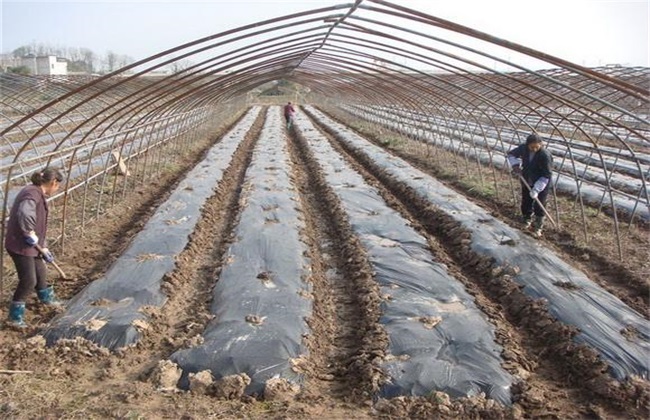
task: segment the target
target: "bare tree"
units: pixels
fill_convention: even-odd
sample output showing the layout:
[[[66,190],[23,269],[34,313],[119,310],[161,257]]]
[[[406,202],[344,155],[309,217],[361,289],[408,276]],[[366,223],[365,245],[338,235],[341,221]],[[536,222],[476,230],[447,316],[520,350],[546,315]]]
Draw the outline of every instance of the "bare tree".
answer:
[[[23,57],[28,55],[32,53],[30,47],[28,46],[22,46],[17,48],[12,51],[12,55],[15,57]]]
[[[178,60],[168,65],[169,70],[174,74],[179,73],[187,69],[193,65],[192,61],[186,60]]]
[[[93,73],[95,68],[95,62],[97,58],[95,54],[92,50],[85,48],[80,48],[80,53],[82,57],[82,59],[86,64],[86,69],[88,73]]]
[[[80,48],[72,48],[64,47],[61,52],[61,55],[71,61],[75,62],[79,62],[83,61],[83,57],[81,53]]]
[[[118,58],[118,62],[119,66],[118,68],[124,67],[134,62],[134,61],[130,56],[126,55],[119,55]]]
[[[119,58],[117,54],[112,51],[108,51],[106,54],[105,63],[105,67],[107,72],[111,72],[115,71],[118,67],[118,60]]]

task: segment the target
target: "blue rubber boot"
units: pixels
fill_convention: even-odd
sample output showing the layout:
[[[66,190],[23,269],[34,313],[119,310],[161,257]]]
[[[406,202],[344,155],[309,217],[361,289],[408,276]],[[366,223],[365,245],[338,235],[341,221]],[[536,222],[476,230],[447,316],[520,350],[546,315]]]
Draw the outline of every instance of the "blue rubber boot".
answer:
[[[55,306],[59,306],[63,305],[63,302],[58,300],[55,295],[54,291],[53,286],[48,286],[48,287],[37,291],[37,295],[41,303],[48,305]]]
[[[27,327],[27,325],[24,321],[25,307],[25,302],[11,302],[9,310],[9,326],[15,328],[22,329]]]

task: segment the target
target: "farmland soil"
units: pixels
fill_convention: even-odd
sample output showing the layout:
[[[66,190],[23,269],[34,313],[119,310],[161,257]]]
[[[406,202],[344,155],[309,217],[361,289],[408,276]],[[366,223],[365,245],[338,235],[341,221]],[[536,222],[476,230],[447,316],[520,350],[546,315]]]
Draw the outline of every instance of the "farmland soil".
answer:
[[[555,218],[557,205],[563,226],[557,230],[547,221],[542,242],[576,267],[588,274],[589,278],[650,320],[650,260],[648,252],[650,248],[650,224],[637,220],[631,225],[621,221],[620,228],[620,249],[616,239],[612,218],[587,206],[585,225],[573,198],[558,196],[556,201],[551,196],[547,207]],[[498,195],[494,190],[490,168],[484,167],[480,175],[475,162],[467,163],[463,158],[442,149],[432,148],[383,127],[366,123],[359,118],[337,109],[328,109],[331,116],[373,142],[407,161],[412,165],[444,182],[451,188],[470,198],[498,218],[515,227],[520,228],[519,203],[519,185],[505,173],[497,173]],[[486,177],[484,183],[480,182],[481,177]],[[510,190],[514,186],[514,197]]]
[[[511,282],[495,282],[480,266],[465,267],[462,251],[437,226],[448,223],[449,231],[464,235],[441,215],[426,211],[404,190],[393,184],[368,163],[338,145],[332,137],[322,132],[369,183],[427,239],[432,253],[475,298],[477,305],[495,326],[498,342],[503,348],[504,367],[519,380],[513,388],[514,406],[505,408],[480,396],[469,399],[452,400],[444,393],[433,393],[426,397],[405,397],[376,401],[371,396],[384,378],[378,367],[388,340],[378,321],[380,297],[367,258],[336,199],[304,141],[291,134],[289,141],[294,181],[298,189],[306,228],[301,233],[314,268],[308,280],[312,286],[314,313],[307,321],[312,332],[305,340],[310,353],[295,366],[306,378],[304,389],[297,395],[279,385],[274,398],[257,399],[234,392],[216,395],[209,385],[185,392],[165,385],[165,374],[174,374],[162,362],[178,349],[195,345],[211,316],[209,310],[212,289],[241,211],[240,191],[265,115],[264,110],[240,145],[214,196],[208,200],[187,248],[177,258],[177,269],[165,279],[163,288],[170,300],[160,309],[147,313],[153,320],[137,346],[112,353],[84,340],[62,340],[49,349],[37,333],[57,312],[28,301],[28,331],[13,331],[2,325],[0,335],[0,418],[262,418],[266,419],[469,418],[647,418],[648,394],[643,394],[645,383],[621,385],[599,381],[601,365],[570,344],[571,332],[552,322],[539,304],[526,301]],[[106,212],[100,222],[87,226],[83,237],[69,238],[58,262],[72,280],[58,279],[52,269],[50,273],[61,298],[69,298],[103,274],[128,245],[173,188],[202,157],[215,139],[205,139],[174,169],[162,174],[148,185],[131,190],[118,205]],[[0,319],[6,319],[9,294],[6,290],[0,306]],[[636,302],[637,292],[625,287],[621,294]],[[573,257],[566,247],[561,249],[569,259]],[[604,283],[610,276],[600,274]],[[480,199],[490,207],[496,204]]]
[[[366,180],[380,190],[386,201],[407,218],[427,236],[435,257],[443,260],[456,279],[462,281],[468,291],[474,295],[482,311],[487,314],[498,328],[497,335],[504,348],[503,356],[511,373],[526,380],[515,397],[518,401],[517,406],[526,407],[526,412],[535,416],[556,413],[578,408],[571,416],[581,417],[590,411],[600,398],[604,404],[597,411],[613,415],[623,407],[635,406],[642,402],[648,403],[647,383],[631,383],[621,388],[606,375],[601,374],[607,369],[591,350],[574,345],[571,339],[576,333],[575,329],[559,324],[547,312],[543,303],[533,301],[520,292],[519,287],[505,275],[495,275],[489,261],[482,261],[465,246],[466,233],[448,216],[435,210],[406,187],[392,178],[365,156],[341,146],[335,140],[331,141]],[[587,407],[569,407],[578,400],[584,400]],[[546,395],[544,402],[540,403],[539,395]],[[324,135],[333,137],[323,128]]]

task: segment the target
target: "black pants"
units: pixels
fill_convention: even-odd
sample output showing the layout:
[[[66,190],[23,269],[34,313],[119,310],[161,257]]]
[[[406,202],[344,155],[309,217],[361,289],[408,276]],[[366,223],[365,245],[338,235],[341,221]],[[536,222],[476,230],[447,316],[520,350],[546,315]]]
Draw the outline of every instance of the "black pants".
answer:
[[[521,186],[522,193],[521,208],[521,212],[524,217],[529,217],[533,215],[533,211],[536,216],[541,217],[546,216],[543,210],[540,206],[534,199],[530,197],[530,191],[522,181]],[[546,188],[541,192],[539,194],[537,198],[542,204],[542,205],[546,206],[546,201],[550,187],[550,181]]]
[[[13,253],[8,251],[13,261],[16,268],[19,281],[18,285],[13,297],[13,302],[24,302],[35,289],[40,290],[47,287],[47,271],[45,263],[42,258],[25,256]]]

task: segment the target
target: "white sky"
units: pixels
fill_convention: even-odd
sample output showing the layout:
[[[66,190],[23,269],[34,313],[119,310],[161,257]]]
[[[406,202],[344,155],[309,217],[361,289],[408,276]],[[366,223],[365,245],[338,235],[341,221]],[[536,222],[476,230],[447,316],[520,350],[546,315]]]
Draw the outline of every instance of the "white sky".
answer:
[[[189,41],[261,20],[325,6],[348,3],[353,1],[291,0],[205,0],[201,1],[139,0],[87,0],[67,1],[45,0],[37,2],[25,0],[0,0],[2,31],[0,38],[0,52],[7,53],[18,47],[36,42],[61,47],[86,47],[101,55],[109,51],[138,60]],[[650,67],[649,36],[650,0],[393,0],[393,2],[497,36],[585,66],[597,66],[609,64]]]

